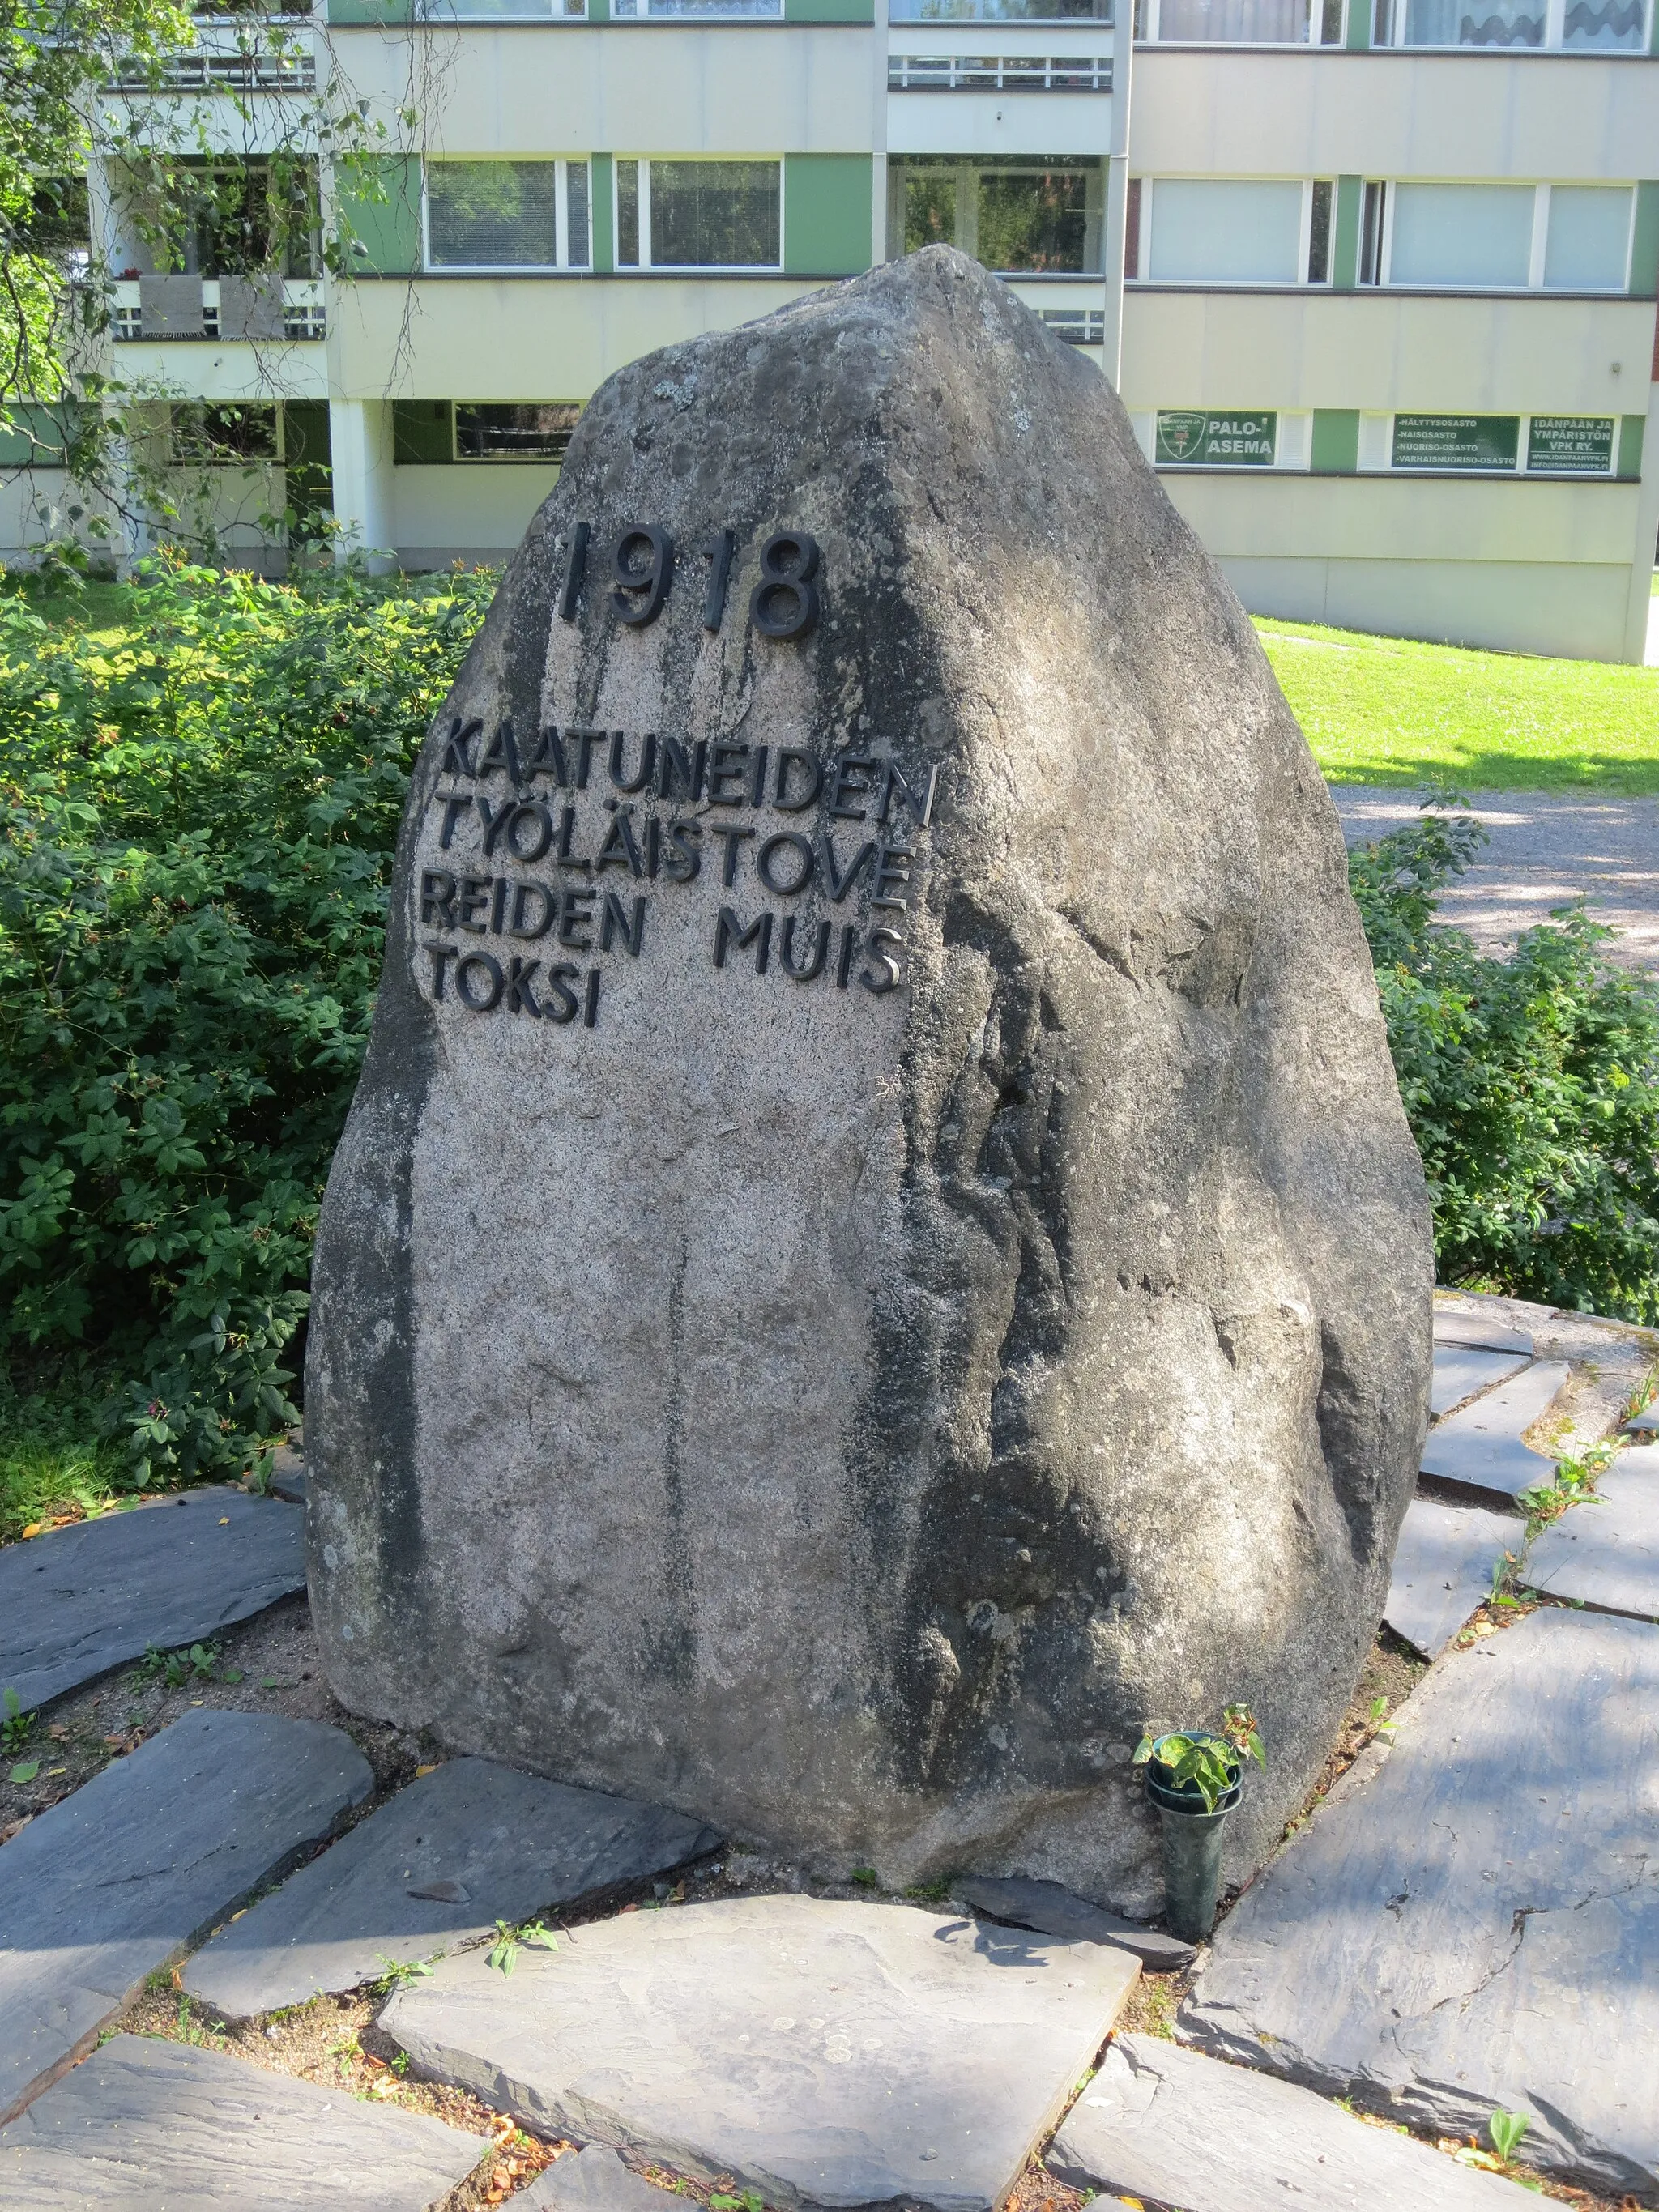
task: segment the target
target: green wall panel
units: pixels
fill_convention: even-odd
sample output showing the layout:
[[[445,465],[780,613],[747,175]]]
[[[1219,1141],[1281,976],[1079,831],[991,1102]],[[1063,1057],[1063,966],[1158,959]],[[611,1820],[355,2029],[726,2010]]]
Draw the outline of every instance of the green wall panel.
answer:
[[[1369,0],[1348,0],[1347,21],[1346,25],[1345,45],[1350,50],[1361,51],[1367,50],[1370,44],[1370,12]]]
[[[348,187],[342,194],[343,210],[354,237],[349,265],[365,273],[410,273],[419,270],[422,263],[421,202],[421,162],[416,156],[383,156],[377,164],[383,198],[360,197]]]
[[[1332,279],[1334,289],[1349,292],[1357,287],[1364,182],[1360,177],[1346,175],[1337,178],[1333,223]]]
[[[1634,480],[1640,477],[1645,422],[1642,416],[1626,416],[1620,417],[1616,458],[1616,474],[1620,478]]]
[[[1316,474],[1349,475],[1357,472],[1359,430],[1358,410],[1316,410],[1313,416],[1310,471]]]
[[[59,466],[63,462],[64,426],[58,410],[50,404],[12,400],[4,405],[11,426],[0,428],[0,466],[10,468]]]
[[[873,204],[873,161],[869,155],[785,155],[784,203],[784,266],[789,275],[830,276],[860,273],[871,265]]]
[[[874,22],[872,0],[785,0],[784,14],[786,21],[799,23],[841,23],[868,26]]]
[[[393,458],[397,465],[447,465],[453,460],[453,404],[447,400],[394,401],[393,405]]]
[[[1653,297],[1659,289],[1659,182],[1649,181],[1638,183],[1629,289],[1633,296]]]
[[[601,274],[615,270],[614,226],[613,155],[608,152],[590,155],[592,248],[593,270]]]

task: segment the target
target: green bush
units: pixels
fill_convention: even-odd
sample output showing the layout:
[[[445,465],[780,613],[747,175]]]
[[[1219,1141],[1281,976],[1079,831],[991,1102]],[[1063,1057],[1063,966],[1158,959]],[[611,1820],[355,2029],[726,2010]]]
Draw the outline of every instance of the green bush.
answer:
[[[475,571],[420,592],[348,576],[288,586],[162,562],[142,578],[116,641],[45,623],[21,597],[0,599],[0,1323],[10,1389],[56,1374],[99,1381],[105,1426],[124,1438],[128,1481],[235,1471],[295,1413],[288,1394],[319,1198],[364,1050],[380,957],[388,871],[413,756],[491,596],[495,578]]]
[[[1558,908],[1553,922],[1525,932],[1510,960],[1482,957],[1467,933],[1432,920],[1437,890],[1467,867],[1486,834],[1470,817],[1433,813],[1350,855],[1350,878],[1370,941],[1402,1097],[1427,1170],[1440,1279],[1647,1323],[1659,1322],[1659,988],[1608,963],[1601,948],[1611,933],[1576,908]]]

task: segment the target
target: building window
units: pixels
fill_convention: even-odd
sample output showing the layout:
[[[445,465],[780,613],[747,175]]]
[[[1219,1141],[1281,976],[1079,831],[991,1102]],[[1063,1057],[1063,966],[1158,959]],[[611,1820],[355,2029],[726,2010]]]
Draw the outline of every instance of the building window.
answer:
[[[615,163],[617,263],[620,267],[665,268],[776,268],[781,265],[781,164],[775,161],[665,160],[620,159]]]
[[[1278,418],[1275,413],[1254,410],[1166,410],[1157,414],[1154,452],[1157,466],[1221,468],[1273,468],[1278,453]]]
[[[426,265],[430,269],[587,268],[591,262],[587,161],[562,160],[428,161],[426,166]]]
[[[1634,197],[1629,187],[1574,186],[1544,187],[1548,198],[1543,279],[1545,289],[1623,291],[1627,282]]]
[[[443,401],[396,401],[393,407],[393,461],[401,465],[439,465],[467,462],[562,464],[580,410],[577,403],[459,403]]]
[[[892,24],[961,22],[1050,22],[1085,21],[1110,25],[1114,21],[1114,0],[890,0],[889,21]]]
[[[551,18],[583,19],[586,12],[586,0],[416,0],[415,14],[419,21],[432,22],[492,21],[544,21]]]
[[[1281,45],[1340,44],[1342,36],[1342,0],[1144,0],[1139,34],[1148,42],[1240,45],[1268,44]]]
[[[656,19],[731,20],[779,19],[783,15],[782,0],[612,0],[612,19],[627,20]]]
[[[1441,47],[1596,49],[1641,52],[1647,49],[1645,0],[1567,0],[1558,15],[1552,0],[1375,0],[1372,45]]]
[[[1178,179],[1152,179],[1141,197],[1139,266],[1152,283],[1293,285],[1308,280],[1317,266],[1316,282],[1328,281],[1329,258],[1329,186],[1294,180]]]
[[[1037,156],[964,161],[951,156],[922,156],[890,161],[890,235],[893,251],[908,252],[934,243],[953,244],[999,274],[1022,276],[1101,274],[1104,178],[1099,157],[1050,160]]]
[[[1438,184],[1367,184],[1360,271],[1361,283],[1465,290],[1536,289],[1622,292],[1626,285],[1635,198],[1631,186]]]

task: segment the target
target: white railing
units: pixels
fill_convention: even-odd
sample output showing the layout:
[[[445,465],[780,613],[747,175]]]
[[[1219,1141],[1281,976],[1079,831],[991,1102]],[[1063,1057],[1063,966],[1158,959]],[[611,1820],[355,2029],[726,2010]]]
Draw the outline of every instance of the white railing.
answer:
[[[1112,58],[1079,58],[932,56],[896,54],[889,56],[889,91],[1037,92],[1110,94],[1112,87]]]
[[[266,343],[316,341],[326,337],[326,309],[320,280],[292,279],[281,282],[279,303],[273,285],[264,281],[175,276],[119,282],[112,288],[112,330],[117,341],[163,343],[201,341]]]

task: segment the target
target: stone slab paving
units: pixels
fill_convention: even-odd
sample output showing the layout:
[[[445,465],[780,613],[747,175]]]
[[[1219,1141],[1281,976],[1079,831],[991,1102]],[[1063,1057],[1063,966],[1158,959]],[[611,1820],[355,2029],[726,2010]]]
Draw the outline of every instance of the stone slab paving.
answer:
[[[204,1947],[185,1971],[184,1987],[232,2016],[246,2017],[355,1987],[383,1973],[386,1962],[422,1960],[490,1936],[497,1919],[518,1923],[543,1910],[669,1869],[718,1846],[720,1835],[696,1820],[651,1806],[553,1783],[480,1758],[458,1758],[416,1780]]]
[[[1392,1752],[1375,1747],[1339,1784],[1305,1831],[1261,1875],[1218,1931],[1212,1959],[1177,2021],[1184,2040],[1446,2132],[1479,2135],[1497,2106],[1533,2115],[1522,2156],[1608,2197],[1659,2190],[1659,1854],[1654,1844],[1659,1794],[1659,1628],[1618,1617],[1547,1607],[1436,1663],[1402,1709]]]
[[[1512,1376],[1528,1364],[1528,1354],[1468,1347],[1437,1342],[1433,1356],[1430,1409],[1437,1418],[1467,1400]]]
[[[1659,1444],[1626,1449],[1596,1482],[1597,1502],[1572,1506],[1539,1535],[1529,1555],[1526,1580],[1535,1588],[1607,1610],[1659,1621]]]
[[[1121,2192],[1198,2212],[1518,2212],[1540,2202],[1530,2191],[1498,2176],[1465,2166],[1407,2136],[1370,2126],[1308,2090],[1149,2037],[1118,2034],[1044,2157],[1048,2170],[1074,2186]]]
[[[1659,1433],[1659,1401],[1644,1408],[1631,1419],[1626,1425],[1632,1434],[1638,1437],[1650,1437]]]
[[[0,2122],[48,2084],[125,2002],[143,1979],[305,1844],[325,1836],[338,1816],[372,1790],[369,1765],[342,1731],[318,1723],[227,1711],[203,1711],[179,1720],[33,1820],[3,1850],[0,1885]]]
[[[1115,1943],[1133,1953],[1152,1972],[1182,1971],[1195,1957],[1194,1947],[1166,1932],[1127,1918],[1081,1897],[1056,1882],[1041,1880],[973,1877],[954,1882],[952,1895],[971,1909],[999,1921],[1053,1936],[1090,1942]]]
[[[164,1650],[186,1645],[251,1616],[306,1586],[303,1513],[290,1504],[218,1486],[188,1492],[173,1499],[54,1530],[0,1551],[0,1688],[12,1686],[27,1709],[36,1706],[142,1655],[150,1644]]]
[[[1497,1315],[1470,1309],[1464,1302],[1455,1304],[1437,1297],[1434,1305],[1432,1331],[1436,1345],[1482,1349],[1492,1352],[1518,1353],[1531,1357],[1534,1347],[1532,1334]]]
[[[576,2155],[564,2154],[511,2200],[513,2212],[547,2212],[547,2208],[560,2208],[560,2212],[666,2212],[677,2206],[685,2212],[687,2199],[649,2183],[626,2166],[615,2150],[605,2145],[592,2143]]]
[[[443,2200],[489,2150],[488,2143],[428,2117],[371,2104],[202,2048],[123,2034],[112,2039],[0,2131],[0,2202],[11,2212],[424,2212]]]
[[[1428,1658],[1435,1658],[1444,1650],[1490,1592],[1494,1566],[1508,1551],[1520,1560],[1525,1551],[1526,1521],[1517,1514],[1496,1512],[1476,1505],[1452,1504],[1419,1496],[1412,1499],[1404,1519],[1383,1613],[1385,1623]]]
[[[1509,1496],[1553,1478],[1554,1461],[1530,1449],[1522,1441],[1522,1434],[1546,1414],[1569,1377],[1569,1364],[1565,1361],[1540,1361],[1441,1420],[1429,1430],[1420,1462],[1422,1473]]]
[[[728,2173],[776,2206],[862,2207],[902,2198],[945,2212],[992,2212],[1098,2051],[1140,1966],[1124,1949],[1001,1929],[907,1906],[785,1895],[674,1907],[582,1926],[554,1953],[526,1949],[507,1980],[477,1951],[449,1960],[392,1999],[381,2022],[422,2068],[470,2087],[541,2130],[623,2145],[704,2179]]]

